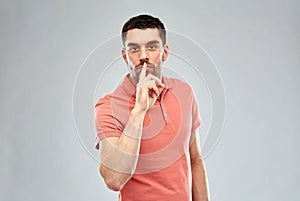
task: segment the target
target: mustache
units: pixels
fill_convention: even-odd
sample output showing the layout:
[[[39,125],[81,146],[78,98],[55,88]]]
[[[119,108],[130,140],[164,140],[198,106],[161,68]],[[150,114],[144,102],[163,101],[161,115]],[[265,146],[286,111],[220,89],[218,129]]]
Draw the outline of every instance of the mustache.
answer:
[[[134,67],[138,68],[142,68],[144,63],[146,62],[147,66],[152,67],[150,68],[154,68],[155,66],[155,65],[147,61],[142,61],[141,63]]]

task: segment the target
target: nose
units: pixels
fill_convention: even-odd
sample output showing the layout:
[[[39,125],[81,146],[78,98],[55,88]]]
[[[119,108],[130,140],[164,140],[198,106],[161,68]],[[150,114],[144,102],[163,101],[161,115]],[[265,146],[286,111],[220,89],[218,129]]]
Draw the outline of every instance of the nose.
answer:
[[[146,49],[145,48],[141,48],[140,59],[140,61],[146,61],[144,60],[148,61],[149,59],[148,53]]]
[[[148,63],[149,61],[149,59],[147,58],[141,58],[139,59],[141,66],[144,62]]]

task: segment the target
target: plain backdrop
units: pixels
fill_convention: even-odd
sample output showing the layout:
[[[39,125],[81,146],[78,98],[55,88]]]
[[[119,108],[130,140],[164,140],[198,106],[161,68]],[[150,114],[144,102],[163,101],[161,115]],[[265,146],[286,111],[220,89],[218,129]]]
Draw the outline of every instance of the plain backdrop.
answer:
[[[227,114],[222,136],[214,150],[205,160],[212,200],[225,201],[252,201],[281,200],[296,201],[300,199],[300,159],[299,155],[300,129],[300,77],[300,2],[295,0],[273,0],[183,1],[151,1],[123,0],[117,1],[39,0],[1,0],[0,7],[0,176],[0,200],[19,201],[87,200],[114,201],[118,194],[107,189],[98,174],[97,164],[82,146],[74,126],[72,107],[72,94],[75,80],[81,64],[89,53],[101,42],[119,33],[123,24],[128,18],[141,13],[147,13],[160,17],[168,29],[182,33],[202,45],[215,61],[223,81],[226,92],[226,101]]]

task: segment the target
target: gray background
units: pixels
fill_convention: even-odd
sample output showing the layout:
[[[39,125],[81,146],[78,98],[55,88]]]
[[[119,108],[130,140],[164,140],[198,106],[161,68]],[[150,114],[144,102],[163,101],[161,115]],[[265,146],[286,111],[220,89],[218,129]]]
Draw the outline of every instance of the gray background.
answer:
[[[0,112],[0,162],[0,199],[29,201],[38,200],[116,200],[116,193],[106,189],[97,172],[97,164],[82,147],[76,133],[73,121],[72,104],[72,92],[75,78],[81,64],[89,52],[102,41],[120,32],[122,24],[131,16],[145,12],[160,17],[169,29],[183,33],[202,45],[210,54],[216,63],[223,79],[227,97],[227,117],[222,137],[212,154],[205,160],[209,179],[212,200],[284,200],[295,201],[300,199],[300,160],[299,154],[300,85],[300,44],[300,1],[287,0],[239,1],[235,0],[221,1],[123,1],[50,1],[1,1],[0,6],[1,27],[0,32],[0,83],[1,89]]]

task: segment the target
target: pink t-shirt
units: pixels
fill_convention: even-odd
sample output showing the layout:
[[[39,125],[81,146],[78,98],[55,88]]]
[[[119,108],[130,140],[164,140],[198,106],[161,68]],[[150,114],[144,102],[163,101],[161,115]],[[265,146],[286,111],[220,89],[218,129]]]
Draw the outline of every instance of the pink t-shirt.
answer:
[[[191,134],[201,123],[195,96],[192,89],[188,84],[177,79],[169,78],[163,76],[162,80],[166,87],[163,91],[160,98],[155,103],[147,112],[144,119],[140,151],[137,166],[134,174],[119,193],[119,201],[170,201],[190,201],[192,196],[191,193],[191,171],[189,149]],[[135,86],[132,84],[127,75],[119,86],[115,89],[113,93],[105,96],[97,101],[95,108],[96,144],[97,150],[99,147],[99,141],[107,137],[120,137],[127,123],[130,112],[134,106],[136,94]]]

